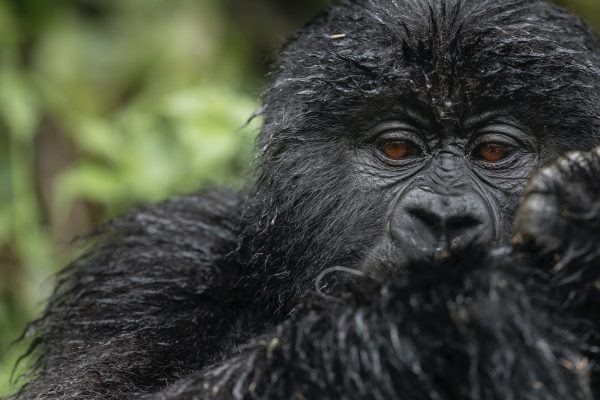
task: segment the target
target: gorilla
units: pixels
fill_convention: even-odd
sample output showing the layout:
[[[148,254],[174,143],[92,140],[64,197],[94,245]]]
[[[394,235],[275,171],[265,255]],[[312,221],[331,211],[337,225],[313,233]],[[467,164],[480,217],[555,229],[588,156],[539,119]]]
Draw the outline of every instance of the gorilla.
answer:
[[[578,18],[542,0],[343,0],[322,13],[287,42],[273,68],[263,99],[264,123],[256,144],[256,176],[241,192],[214,189],[130,212],[90,234],[87,252],[58,275],[56,288],[43,315],[29,326],[31,369],[15,399],[434,399],[600,399],[600,163],[600,141],[600,49],[598,40]]]

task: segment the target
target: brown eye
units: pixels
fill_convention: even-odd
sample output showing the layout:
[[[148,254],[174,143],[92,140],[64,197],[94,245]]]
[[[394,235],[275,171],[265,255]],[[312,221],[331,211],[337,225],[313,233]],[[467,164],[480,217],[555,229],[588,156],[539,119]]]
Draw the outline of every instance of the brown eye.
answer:
[[[511,147],[506,145],[495,143],[487,143],[478,147],[476,151],[476,156],[481,159],[488,162],[497,162],[502,160],[506,158],[510,155],[512,151]]]
[[[396,140],[394,141],[389,141],[383,144],[382,149],[383,152],[386,157],[392,160],[397,161],[416,156],[420,153],[420,149],[413,143],[409,141]]]

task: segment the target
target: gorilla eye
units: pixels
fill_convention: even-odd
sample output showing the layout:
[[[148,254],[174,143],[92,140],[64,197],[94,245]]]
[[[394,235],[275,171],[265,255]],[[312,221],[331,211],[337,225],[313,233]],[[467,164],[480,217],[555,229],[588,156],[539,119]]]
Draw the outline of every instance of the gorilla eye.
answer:
[[[421,152],[420,148],[412,141],[404,140],[394,140],[385,142],[382,146],[381,149],[384,155],[389,159],[394,161],[398,161],[403,160],[407,158],[418,156]]]
[[[487,162],[498,162],[506,158],[511,155],[513,151],[512,147],[504,144],[496,143],[486,143],[477,147],[475,151],[475,156],[478,158]]]

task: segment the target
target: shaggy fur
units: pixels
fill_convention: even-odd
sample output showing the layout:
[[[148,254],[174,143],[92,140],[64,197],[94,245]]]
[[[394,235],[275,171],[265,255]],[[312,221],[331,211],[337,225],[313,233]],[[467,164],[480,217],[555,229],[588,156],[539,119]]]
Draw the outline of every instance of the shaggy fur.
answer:
[[[497,248],[477,247],[463,250],[442,261],[422,261],[403,266],[402,273],[387,282],[365,273],[381,235],[392,192],[378,177],[384,172],[351,161],[363,151],[361,134],[399,106],[425,104],[436,123],[457,127],[465,114],[494,106],[516,116],[539,141],[540,165],[569,150],[587,150],[600,143],[600,61],[598,41],[577,18],[540,0],[347,0],[329,9],[292,38],[282,51],[264,95],[264,125],[257,143],[257,179],[241,194],[213,190],[128,213],[92,234],[90,250],[57,276],[57,287],[43,315],[29,327],[35,361],[28,382],[15,399],[475,399],[592,399],[600,395],[597,375],[600,260],[600,153],[574,153],[540,172],[531,184],[517,220],[513,246],[509,246],[510,226],[505,226],[505,243]],[[501,216],[511,223],[529,175],[497,176],[502,188]]]

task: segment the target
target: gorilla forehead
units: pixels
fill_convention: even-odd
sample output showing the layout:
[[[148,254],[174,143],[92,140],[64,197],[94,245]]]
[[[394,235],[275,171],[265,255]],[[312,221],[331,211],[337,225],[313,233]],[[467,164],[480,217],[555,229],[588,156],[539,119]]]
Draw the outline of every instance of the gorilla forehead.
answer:
[[[474,112],[489,105],[513,107],[527,119],[545,116],[536,124],[559,130],[562,135],[573,136],[575,128],[588,133],[598,128],[600,63],[597,39],[581,21],[565,11],[542,1],[514,0],[354,0],[342,2],[318,17],[287,44],[272,75],[272,82],[265,95],[267,123],[281,123],[281,114],[296,116],[283,128],[301,130],[314,122],[323,126],[329,115],[331,125],[336,126],[337,119],[367,112],[371,115],[387,105],[410,102],[425,108],[438,118],[455,117]],[[560,113],[560,120],[552,121],[547,116]]]

